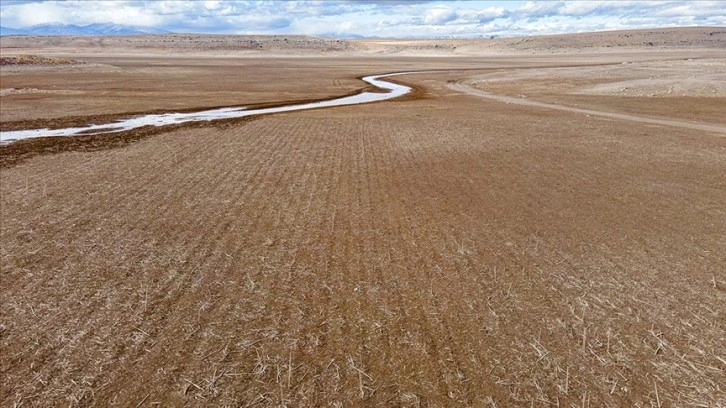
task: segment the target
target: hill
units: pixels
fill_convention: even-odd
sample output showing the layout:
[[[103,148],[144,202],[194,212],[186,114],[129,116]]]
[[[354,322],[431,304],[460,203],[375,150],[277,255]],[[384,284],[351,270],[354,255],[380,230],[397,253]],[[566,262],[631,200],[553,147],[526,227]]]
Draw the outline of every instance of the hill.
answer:
[[[51,36],[58,35],[127,35],[156,34],[169,33],[168,31],[145,27],[111,24],[91,24],[83,26],[73,25],[69,25],[57,23],[51,24],[44,24],[21,28],[0,27],[0,35],[4,36],[13,35],[47,35]]]
[[[314,55],[331,53],[356,55],[455,56],[502,54],[542,54],[568,52],[630,50],[634,49],[651,50],[661,49],[726,48],[726,27],[693,27],[611,31],[543,36],[483,39],[339,39],[300,35],[225,35],[164,33],[151,35],[140,35],[137,28],[126,26],[93,25],[84,27],[66,26],[47,26],[35,29],[27,35],[5,35],[0,40],[0,45],[6,52],[11,48],[23,53],[53,52],[62,53],[82,53],[84,48],[151,51],[204,53],[221,51],[250,53],[254,52],[301,55]],[[49,33],[55,31],[58,35],[39,36],[39,32]],[[114,33],[117,35],[106,35],[102,33]]]

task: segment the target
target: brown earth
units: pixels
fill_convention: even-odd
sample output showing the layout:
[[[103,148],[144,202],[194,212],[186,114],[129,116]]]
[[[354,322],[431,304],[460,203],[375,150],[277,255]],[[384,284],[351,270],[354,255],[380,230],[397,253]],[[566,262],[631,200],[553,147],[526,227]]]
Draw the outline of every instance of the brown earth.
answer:
[[[722,107],[726,105],[726,59],[714,53],[710,58],[703,53],[700,58],[693,58],[646,61],[633,61],[622,64],[605,65],[584,70],[579,67],[566,67],[508,70],[504,76],[500,70],[470,77],[465,82],[479,89],[499,95],[513,96],[524,99],[568,105],[573,107],[602,109],[612,112],[622,112],[725,124],[726,116]]]
[[[484,39],[370,39],[344,40],[298,35],[284,36],[179,34],[116,36],[6,36],[0,37],[0,45],[5,51],[18,52],[49,52],[106,54],[110,50],[130,54],[158,53],[165,54],[215,54],[221,51],[228,55],[252,55],[261,53],[288,55],[309,55],[313,53],[328,55],[376,55],[445,56],[456,55],[461,56],[521,53],[528,54],[599,52],[609,52],[626,49],[638,49],[640,53],[668,49],[726,49],[726,27],[682,27],[674,28],[631,30],[618,30],[587,33],[524,37]]]
[[[609,52],[627,49],[632,50],[637,49],[640,53],[670,49],[692,49],[696,48],[713,49],[726,49],[726,27],[689,27],[681,28],[605,31],[601,32],[525,37],[485,39],[454,39],[425,40],[397,39],[365,39],[352,41],[357,50],[375,54],[418,55],[442,56],[451,55],[483,55],[520,53],[529,54],[551,54],[593,52]]]
[[[670,125],[667,120],[723,127],[723,95],[699,94],[698,86],[683,86],[685,94],[635,96],[601,88],[610,81],[641,81],[644,67],[670,72],[662,77],[674,86],[700,74],[721,90],[723,78],[703,64],[724,64],[724,50],[677,50],[439,58],[360,55],[289,57],[211,54],[204,60],[161,53],[139,56],[130,50],[78,48],[66,56],[60,46],[46,55],[86,60],[88,67],[0,70],[1,88],[75,91],[83,96],[55,92],[2,94],[2,125],[69,123],[89,117],[157,110],[290,101],[347,94],[363,87],[359,75],[416,69],[449,70],[397,77],[423,91],[416,96],[375,104],[270,115],[253,119],[169,128],[147,134],[30,140],[20,161],[21,143],[0,147],[0,154],[10,165],[0,170],[0,298],[0,406],[603,406],[726,406],[726,237],[726,138],[722,132]],[[545,104],[656,119],[664,123],[647,123],[485,98],[451,89],[452,84]],[[538,74],[544,71],[561,75],[546,84]],[[632,98],[653,102],[653,108],[639,108]]]

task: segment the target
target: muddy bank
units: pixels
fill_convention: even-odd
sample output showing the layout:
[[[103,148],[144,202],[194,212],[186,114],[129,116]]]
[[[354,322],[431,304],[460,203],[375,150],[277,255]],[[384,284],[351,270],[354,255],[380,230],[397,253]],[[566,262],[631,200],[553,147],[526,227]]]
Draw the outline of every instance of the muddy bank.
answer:
[[[403,96],[411,91],[411,87],[392,82],[381,80],[381,78],[404,74],[402,73],[367,76],[361,79],[374,87],[388,92],[362,92],[354,95],[328,100],[299,104],[247,110],[245,107],[227,107],[197,112],[153,114],[121,120],[112,123],[92,124],[85,126],[56,129],[38,129],[20,130],[0,132],[0,145],[13,143],[22,140],[41,137],[51,137],[107,134],[128,131],[149,126],[157,127],[180,124],[190,122],[210,121],[224,119],[233,119],[256,115],[322,108],[376,102]]]

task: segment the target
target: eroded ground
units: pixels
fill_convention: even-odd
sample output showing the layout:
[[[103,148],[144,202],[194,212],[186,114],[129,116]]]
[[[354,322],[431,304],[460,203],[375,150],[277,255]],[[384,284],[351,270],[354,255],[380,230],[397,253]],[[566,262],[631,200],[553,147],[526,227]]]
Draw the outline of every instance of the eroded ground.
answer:
[[[175,100],[192,108],[184,93],[210,97],[197,105],[222,105],[239,98],[255,102],[345,93],[360,87],[356,75],[409,69],[478,68],[474,70],[418,74],[399,79],[426,91],[419,97],[370,105],[271,115],[251,120],[171,130],[89,152],[75,150],[35,156],[1,170],[2,310],[0,314],[0,400],[4,406],[279,406],[725,406],[726,310],[726,139],[722,133],[633,122],[499,102],[453,91],[448,82],[508,78],[522,86],[496,90],[563,104],[571,103],[575,90],[596,86],[607,71],[618,81],[644,80],[604,66],[565,68],[561,65],[643,61],[644,55],[623,53],[593,58],[536,56],[448,59],[368,58],[284,59],[210,59],[207,66],[162,56],[142,60],[120,55],[88,61],[127,73],[127,93],[149,98],[118,98],[108,89],[108,102],[82,110],[62,96],[43,94],[34,113],[20,113],[25,100],[3,98],[3,124],[25,119],[143,111]],[[2,87],[46,89],[61,85],[64,77],[2,71]],[[682,111],[681,120],[724,125],[714,108],[700,115],[683,96],[659,97]],[[545,93],[532,69],[528,78],[517,77],[527,68],[544,66],[569,76],[555,79],[563,86]],[[78,75],[74,84],[90,98],[109,87],[101,71],[88,84]],[[720,64],[717,54],[679,52],[671,68],[688,67],[689,59]],[[593,99],[591,109],[627,109],[630,96],[610,93],[600,106]],[[698,96],[719,104],[724,96]],[[660,108],[638,114],[664,115]],[[724,87],[715,71],[715,89]],[[173,84],[167,94],[159,84]]]

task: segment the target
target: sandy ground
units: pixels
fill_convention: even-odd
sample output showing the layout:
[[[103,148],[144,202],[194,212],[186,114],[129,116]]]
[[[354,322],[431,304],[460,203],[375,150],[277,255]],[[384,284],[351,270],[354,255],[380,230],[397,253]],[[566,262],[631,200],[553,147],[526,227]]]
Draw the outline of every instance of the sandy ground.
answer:
[[[512,86],[516,85],[521,91],[530,93],[535,92],[543,93],[554,90],[559,93],[606,96],[649,97],[670,97],[685,96],[708,97],[726,97],[726,61],[722,58],[706,58],[694,59],[688,58],[683,60],[662,61],[628,62],[622,64],[593,67],[586,70],[576,67],[554,68],[545,68],[537,70],[525,69],[508,72],[506,76],[495,73],[477,76],[477,85],[488,86],[504,86],[508,83]]]
[[[664,117],[721,123],[726,122],[726,116],[721,108],[726,99],[726,59],[716,54],[703,54],[698,58],[645,61],[631,61],[619,64],[599,66],[586,69],[571,67],[508,70],[504,76],[500,71],[468,77],[466,84],[490,93],[581,108],[603,110],[613,113],[645,114],[655,117]]]
[[[30,90],[2,94],[2,126],[55,125],[154,110],[302,100],[352,93],[363,86],[357,75],[417,69],[444,70],[399,78],[417,89],[413,96],[377,104],[299,112],[99,138],[44,139],[0,148],[1,247],[0,406],[574,406],[726,406],[726,272],[726,136],[694,125],[723,128],[723,49],[691,49],[674,46],[646,52],[635,50],[478,56],[336,55],[303,56],[221,55],[205,49],[206,59],[162,53],[134,54],[134,49],[44,48],[48,56],[83,59],[85,66],[1,68],[1,88]],[[470,94],[454,87],[532,102],[524,105]],[[642,88],[642,96],[621,91],[627,86]],[[646,90],[650,75],[664,82]],[[18,54],[36,54],[39,48],[14,50]],[[589,115],[560,106],[606,113]],[[649,118],[656,122],[631,121],[627,116]]]
[[[611,112],[603,110],[584,109],[561,104],[549,103],[533,100],[520,95],[516,97],[496,94],[478,89],[474,87],[461,83],[449,84],[449,89],[505,103],[545,109],[550,109],[582,114],[588,116],[592,115],[624,121],[628,121],[665,126],[679,127],[718,133],[726,135],[726,127],[718,122],[714,124],[702,123],[653,117],[642,115],[635,115],[623,113]]]
[[[387,39],[340,40],[308,36],[243,36],[180,34],[137,36],[70,36],[64,37],[42,36],[8,36],[0,38],[0,45],[6,52],[39,53],[45,55],[56,53],[106,54],[112,52],[141,55],[149,53],[172,55],[183,53],[187,55],[205,55],[222,53],[233,56],[265,54],[270,55],[308,55],[312,54],[344,56],[355,55],[378,56],[486,56],[517,53],[526,55],[537,54],[574,54],[595,52],[604,53],[627,49],[645,53],[667,50],[726,49],[726,27],[685,27],[676,28],[615,31],[516,38],[476,39],[441,39],[433,40]]]

